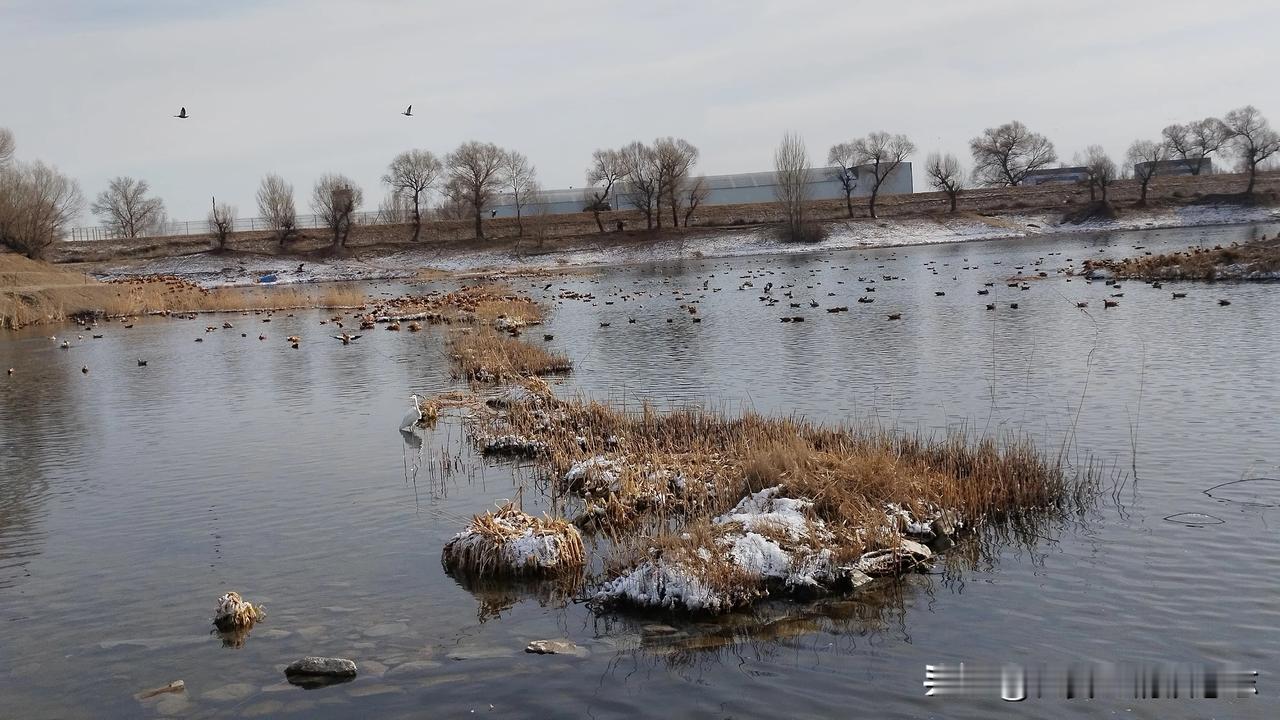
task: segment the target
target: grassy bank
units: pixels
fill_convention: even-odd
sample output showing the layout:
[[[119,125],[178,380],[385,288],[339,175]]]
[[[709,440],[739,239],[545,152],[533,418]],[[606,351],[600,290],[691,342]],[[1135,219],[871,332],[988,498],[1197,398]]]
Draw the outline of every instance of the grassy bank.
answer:
[[[413,229],[408,225],[357,225],[341,255],[384,254],[386,250],[421,246],[456,252],[499,252],[518,256],[553,252],[605,242],[620,245],[645,243],[695,233],[776,224],[782,219],[775,203],[746,204],[699,207],[689,227],[652,232],[646,231],[642,214],[628,209],[603,213],[603,223],[611,231],[601,234],[591,213],[577,213],[524,219],[524,234],[513,217],[484,220],[485,240],[474,239],[472,222],[437,220],[424,223],[421,241],[412,243]],[[960,196],[960,214],[1000,222],[1003,215],[1048,212],[1070,215],[1091,203],[1086,186],[1069,184],[1050,184],[1026,187],[968,189]],[[155,258],[208,252],[213,244],[209,236],[182,236],[59,243],[52,251],[55,262],[96,262],[133,258]],[[1183,207],[1242,190],[1247,182],[1242,174],[1220,174],[1197,177],[1156,177],[1150,185],[1146,209]],[[332,257],[331,236],[322,230],[305,230],[282,246],[267,232],[232,233],[226,249],[234,252],[305,259]],[[948,197],[935,191],[881,197],[876,205],[879,217],[886,219],[923,218],[950,218]],[[1125,179],[1109,187],[1109,201],[1123,214],[1135,205],[1139,196],[1139,183]],[[847,220],[844,200],[815,201],[811,216],[818,221]],[[1270,172],[1258,176],[1257,196],[1273,201],[1280,188],[1280,173]],[[855,198],[854,219],[869,219],[865,198]],[[625,231],[613,231],[619,221],[625,225]]]
[[[150,314],[308,308],[351,308],[363,305],[367,301],[363,290],[355,285],[335,283],[304,287],[279,286],[237,287],[207,290],[179,277],[155,276],[111,282],[100,282],[86,275],[11,253],[1,253],[0,258],[0,327],[15,328],[36,324],[64,322],[71,318],[85,316],[129,317]]]
[[[1216,246],[1212,248],[1191,247],[1184,251],[1114,260],[1110,259],[1093,259],[1085,262],[1085,273],[1108,274],[1121,279],[1137,279],[1149,281],[1172,280],[1214,281],[1219,280],[1280,280],[1280,236],[1269,239],[1264,238],[1244,244],[1234,244],[1228,247]]]

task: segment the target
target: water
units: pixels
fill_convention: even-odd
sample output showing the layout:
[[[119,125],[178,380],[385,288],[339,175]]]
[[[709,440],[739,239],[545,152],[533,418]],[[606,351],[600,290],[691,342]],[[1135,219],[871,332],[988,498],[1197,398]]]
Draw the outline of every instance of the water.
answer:
[[[547,329],[576,364],[563,389],[626,402],[697,403],[836,421],[860,418],[911,431],[1025,432],[1051,452],[1108,463],[1108,493],[1083,521],[1046,528],[1034,545],[999,545],[991,556],[856,598],[809,605],[783,603],[711,623],[593,615],[581,604],[507,588],[463,588],[440,569],[440,548],[471,514],[516,494],[521,472],[466,455],[463,472],[442,478],[430,461],[458,444],[455,422],[409,438],[396,431],[410,394],[453,388],[437,328],[418,334],[372,331],[345,348],[319,322],[328,313],[230,317],[236,329],[203,332],[214,320],[143,319],[130,331],[109,323],[98,341],[73,326],[43,327],[0,335],[0,364],[18,371],[0,384],[0,710],[5,717],[323,717],[487,714],[494,717],[754,716],[1067,717],[1126,712],[1138,717],[1274,717],[1280,668],[1279,608],[1271,582],[1280,566],[1274,524],[1280,481],[1221,484],[1247,477],[1280,478],[1280,388],[1277,286],[1124,283],[1119,308],[1101,307],[1111,288],[1052,272],[1089,256],[1228,242],[1277,228],[1253,226],[713,260],[605,269],[593,274],[514,281],[549,301],[562,287],[596,294],[596,303],[557,302]],[[1259,698],[1232,700],[1027,700],[1035,709],[990,699],[925,698],[924,665],[956,661],[1043,663],[1050,672],[1088,661],[1237,662],[1261,672]],[[216,597],[231,588],[267,606],[268,617],[239,648],[207,633]],[[363,669],[352,683],[309,692],[284,684],[283,665],[307,653],[352,657]],[[528,641],[565,636],[585,648],[585,657],[525,655]],[[1018,265],[1051,273],[1024,292],[1003,283]],[[765,307],[757,297],[770,280],[776,296],[789,283],[799,308]],[[180,678],[187,693],[140,702],[132,695]],[[808,299],[851,308],[837,315],[809,308]],[[677,306],[697,300],[699,323]],[[782,315],[804,315],[803,324],[780,324]],[[283,340],[301,334],[298,351]]]

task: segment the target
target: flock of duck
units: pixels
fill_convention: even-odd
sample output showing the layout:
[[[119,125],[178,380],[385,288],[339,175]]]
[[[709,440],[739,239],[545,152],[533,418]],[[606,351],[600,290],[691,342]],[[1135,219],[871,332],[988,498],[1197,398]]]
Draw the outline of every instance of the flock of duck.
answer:
[[[833,299],[856,295],[856,304],[873,305],[884,290],[908,280],[892,268],[911,257],[893,250],[887,257],[876,258],[863,254],[862,262],[875,265],[875,274],[856,275],[856,291],[851,288],[853,272],[848,264],[838,264],[834,252],[817,264],[799,257],[774,258],[774,266],[764,264],[743,270],[730,260],[704,274],[697,274],[691,287],[682,287],[676,275],[637,274],[628,290],[616,285],[599,295],[594,292],[546,282],[547,276],[536,277],[528,284],[534,293],[541,292],[544,299],[560,304],[576,301],[607,308],[620,303],[645,311],[645,300],[656,301],[664,295],[678,301],[677,313],[664,319],[669,324],[683,318],[696,325],[703,321],[698,309],[710,295],[729,285],[739,292],[752,291],[763,308],[785,307],[778,320],[783,323],[804,323],[804,310],[821,310],[830,315],[850,312],[849,306]],[[1013,265],[1004,286],[1019,293],[1031,291],[1037,283],[1057,274],[1069,283],[1081,279],[1087,286],[1102,280],[1108,294],[1102,298],[1103,309],[1118,308],[1125,292],[1120,280],[1077,273],[1070,257],[1052,271],[1048,269],[1061,252],[1050,252],[1029,263]],[[952,268],[950,262],[935,259],[921,263],[931,276],[958,282],[961,272],[976,272],[982,268],[964,257],[959,268]],[[347,346],[363,337],[346,331],[341,314],[319,322],[342,331],[328,336]],[[79,320],[83,328],[89,330],[93,339],[104,337],[97,320]],[[258,315],[261,323],[272,323],[275,310],[243,311],[243,316]],[[236,329],[230,320],[204,327],[205,334]],[[985,281],[976,295],[989,298],[996,289],[996,281]],[[362,330],[375,327],[373,316],[353,315]],[[75,347],[70,338],[49,337],[66,351]],[[301,335],[289,335],[283,339],[292,349],[300,349]],[[896,308],[884,314],[886,321],[901,321],[904,312]],[[600,328],[610,328],[615,318],[607,312],[599,321]],[[945,297],[954,286],[931,290],[934,297]],[[132,318],[119,318],[118,322],[125,330],[135,327]],[[1188,298],[1188,291],[1171,291],[1173,301]],[[195,320],[196,313],[171,314],[172,318]],[[1073,300],[1076,309],[1088,309],[1090,300]],[[628,312],[626,319],[628,325],[637,325],[637,312]],[[423,329],[419,322],[409,322],[407,329],[412,333]],[[400,322],[390,322],[383,327],[394,332],[401,329]],[[1163,289],[1161,281],[1146,281],[1151,289]],[[996,302],[985,302],[986,311],[997,310]],[[1008,301],[1008,310],[1019,309],[1019,301]],[[259,341],[268,341],[266,332],[256,334]],[[1219,306],[1230,306],[1230,300],[1218,299]],[[574,277],[568,272],[559,272],[560,279]],[[593,278],[585,281],[588,286],[602,282]],[[148,361],[138,358],[138,367],[145,367]],[[77,342],[85,340],[84,334],[75,335]],[[993,260],[989,265],[1000,266],[1003,261]],[[682,265],[656,269],[684,269]],[[551,341],[554,335],[545,333],[544,340]],[[81,371],[86,374],[90,371],[86,364]]]

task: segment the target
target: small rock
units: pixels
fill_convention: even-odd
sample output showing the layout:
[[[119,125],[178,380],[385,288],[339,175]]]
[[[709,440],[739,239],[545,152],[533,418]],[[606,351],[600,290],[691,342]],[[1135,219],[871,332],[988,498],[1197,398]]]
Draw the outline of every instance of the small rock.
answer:
[[[176,680],[164,686],[143,691],[136,694],[134,699],[143,700],[167,693],[180,693],[185,691],[185,684],[183,680]]]
[[[362,660],[360,666],[364,676],[381,677],[387,672],[388,666],[380,662],[371,660]]]
[[[530,643],[525,649],[526,653],[543,654],[562,654],[585,655],[586,651],[571,641],[563,640],[538,640]]]
[[[286,667],[285,672],[287,678],[291,684],[306,686],[315,686],[348,680],[355,677],[357,673],[357,667],[354,661],[345,658],[317,657],[312,656],[298,660]]]

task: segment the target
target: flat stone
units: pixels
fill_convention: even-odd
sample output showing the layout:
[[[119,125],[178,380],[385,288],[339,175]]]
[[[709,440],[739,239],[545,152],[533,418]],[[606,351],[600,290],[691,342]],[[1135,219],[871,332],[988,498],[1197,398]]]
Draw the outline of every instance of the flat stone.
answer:
[[[352,697],[363,697],[375,695],[398,693],[404,692],[402,688],[392,686],[383,684],[367,685],[361,685],[357,684],[348,691],[348,695]]]
[[[202,700],[217,702],[237,701],[245,698],[253,694],[257,689],[254,685],[243,683],[233,683],[204,693],[200,696]]]
[[[186,716],[190,714],[191,704],[185,694],[183,695],[170,695],[163,698],[156,702],[153,708],[156,713],[163,716],[170,717]]]
[[[379,677],[383,676],[388,671],[388,666],[380,662],[371,660],[361,660],[360,665],[362,674],[366,676]]]
[[[501,647],[466,647],[454,649],[447,657],[455,661],[501,658],[513,657],[516,653],[509,648]]]
[[[363,633],[366,637],[385,637],[395,635],[404,635],[409,629],[407,624],[396,622],[378,624],[364,630]]]
[[[543,654],[568,654],[582,656],[589,654],[585,649],[580,647],[571,641],[563,640],[538,640],[530,643],[525,649],[526,653]]]
[[[297,634],[304,639],[311,640],[317,639],[323,637],[329,633],[328,627],[320,626],[311,626],[297,630]]]
[[[434,669],[441,667],[441,663],[433,660],[418,660],[406,662],[395,666],[387,670],[385,674],[387,678],[415,675],[423,675]]]
[[[283,702],[272,700],[267,700],[245,708],[241,713],[244,717],[262,717],[274,715],[280,713],[285,707]]]
[[[343,658],[309,656],[294,662],[285,668],[286,675],[305,675],[329,677],[354,677],[357,673],[357,667],[354,661]]]

